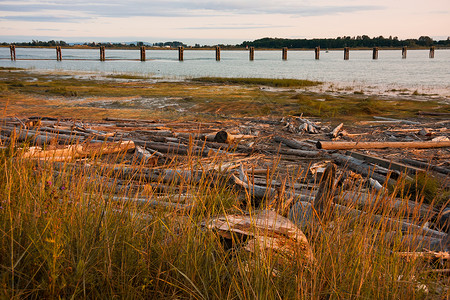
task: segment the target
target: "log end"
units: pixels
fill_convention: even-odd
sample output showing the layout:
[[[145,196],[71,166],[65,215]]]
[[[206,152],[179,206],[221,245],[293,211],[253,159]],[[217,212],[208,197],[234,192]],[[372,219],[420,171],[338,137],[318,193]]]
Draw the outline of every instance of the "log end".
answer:
[[[318,141],[316,144],[317,149],[322,149],[322,145],[321,141]]]
[[[232,139],[231,135],[229,134],[225,131],[218,131],[214,138],[214,142],[223,143],[230,143]]]

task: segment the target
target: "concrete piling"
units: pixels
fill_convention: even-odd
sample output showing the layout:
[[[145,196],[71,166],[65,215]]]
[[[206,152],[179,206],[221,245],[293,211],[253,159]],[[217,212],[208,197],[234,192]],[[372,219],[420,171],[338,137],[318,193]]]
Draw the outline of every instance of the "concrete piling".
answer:
[[[11,61],[16,61],[16,58],[15,45],[10,45],[10,49]]]
[[[379,49],[378,47],[374,47],[373,50],[373,54],[372,56],[373,60],[377,60],[378,58],[378,53]]]
[[[347,47],[344,47],[344,60],[349,60],[349,49],[351,48]]]
[[[219,46],[216,46],[215,51],[215,57],[216,61],[220,61],[221,57],[220,58],[221,50]]]
[[[178,59],[179,61],[183,61],[184,59],[184,48],[183,46],[179,46],[178,49]]]
[[[319,60],[320,56],[320,46],[319,46],[315,48],[315,59],[318,60]]]
[[[252,61],[254,60],[254,47],[250,47],[249,50],[249,60]]]
[[[432,46],[430,47],[429,58],[434,58],[435,50],[435,46]]]
[[[145,46],[141,46],[140,49],[140,61],[146,61],[146,51]]]
[[[287,47],[283,47],[282,50],[282,60],[287,60],[287,55],[288,49]]]
[[[407,55],[407,48],[408,47],[404,46],[402,48],[402,59],[406,59]]]

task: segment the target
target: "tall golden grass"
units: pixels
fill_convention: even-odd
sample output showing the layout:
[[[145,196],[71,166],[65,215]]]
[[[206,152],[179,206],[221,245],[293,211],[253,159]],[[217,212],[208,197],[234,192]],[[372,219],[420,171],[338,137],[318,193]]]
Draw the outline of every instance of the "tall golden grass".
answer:
[[[216,216],[254,210],[250,201],[226,181],[204,175],[197,181],[183,180],[167,184],[184,190],[173,193],[171,188],[159,195],[156,188],[138,174],[143,165],[134,164],[135,174],[126,176],[103,166],[125,159],[125,153],[108,156],[110,160],[99,156],[90,160],[89,164],[99,167],[86,168],[70,163],[56,163],[23,159],[19,148],[7,147],[0,152],[0,242],[0,298],[108,298],[187,299],[415,299],[448,297],[448,277],[430,272],[431,263],[420,258],[404,259],[397,252],[415,250],[401,242],[401,233],[397,232],[389,242],[385,237],[393,230],[382,223],[375,227],[366,217],[356,218],[343,214],[317,231],[315,227],[306,225],[303,229],[312,248],[315,261],[305,265],[301,257],[290,257],[281,261],[270,251],[262,255],[250,253],[238,247],[226,248],[222,238],[214,231],[206,229],[200,224]],[[373,208],[367,213],[389,216],[401,221],[407,216],[400,211],[394,214],[387,206]],[[181,193],[190,195],[194,209],[181,211]],[[161,196],[176,202],[173,207],[154,206],[151,202]],[[190,155],[183,165],[186,170],[194,170],[198,157]],[[413,215],[409,221],[422,224],[427,221]],[[301,175],[287,179],[291,183],[302,181]],[[137,191],[146,197],[145,201],[136,200]],[[175,168],[176,164],[172,163],[160,168]]]

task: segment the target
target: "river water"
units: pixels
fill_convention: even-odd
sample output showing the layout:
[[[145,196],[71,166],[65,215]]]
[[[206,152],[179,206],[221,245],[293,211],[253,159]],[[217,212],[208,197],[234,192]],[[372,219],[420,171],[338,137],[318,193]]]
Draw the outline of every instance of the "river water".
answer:
[[[56,49],[24,48],[16,48],[17,62],[10,61],[9,48],[0,48],[0,67],[11,67],[28,68],[38,70],[87,71],[106,73],[124,73],[169,78],[184,78],[205,76],[236,77],[290,78],[316,80],[337,84],[375,88],[379,90],[402,89],[419,90],[446,96],[450,96],[450,49],[436,49],[434,59],[429,59],[429,50],[408,50],[406,59],[402,59],[401,50],[379,50],[379,60],[372,60],[372,50],[350,50],[350,60],[343,60],[343,51],[321,51],[320,60],[314,60],[314,51],[288,51],[288,61],[281,60],[281,51],[255,51],[255,61],[249,61],[249,51],[221,51],[221,61],[215,61],[215,50],[184,50],[184,61],[178,61],[178,50],[146,50],[147,61],[143,62],[139,61],[140,54],[139,50],[114,50],[106,49],[106,62],[99,62],[99,49],[62,49],[63,61],[56,61]]]

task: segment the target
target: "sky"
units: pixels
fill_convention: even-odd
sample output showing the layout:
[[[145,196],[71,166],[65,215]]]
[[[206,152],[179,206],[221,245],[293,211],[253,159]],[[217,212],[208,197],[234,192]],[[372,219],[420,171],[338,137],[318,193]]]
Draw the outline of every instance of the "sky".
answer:
[[[373,37],[381,35],[385,37],[396,36],[401,39],[429,36],[435,39],[446,39],[450,34],[450,0],[434,0],[430,1],[418,0],[287,0],[160,0],[104,0],[100,1],[86,0],[0,0],[0,42],[26,42],[34,39],[43,40],[63,40],[67,42],[120,42],[141,41],[148,42],[181,41],[188,44],[234,44],[266,37],[293,38],[334,38],[340,36],[351,36],[366,35]]]

